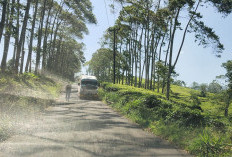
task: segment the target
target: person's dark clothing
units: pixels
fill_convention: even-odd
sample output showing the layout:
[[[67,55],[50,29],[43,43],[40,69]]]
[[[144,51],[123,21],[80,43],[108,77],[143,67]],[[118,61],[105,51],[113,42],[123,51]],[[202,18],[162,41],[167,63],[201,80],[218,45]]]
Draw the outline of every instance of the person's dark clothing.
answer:
[[[71,85],[68,84],[66,87],[66,101],[69,101],[71,92],[71,87],[72,89]]]

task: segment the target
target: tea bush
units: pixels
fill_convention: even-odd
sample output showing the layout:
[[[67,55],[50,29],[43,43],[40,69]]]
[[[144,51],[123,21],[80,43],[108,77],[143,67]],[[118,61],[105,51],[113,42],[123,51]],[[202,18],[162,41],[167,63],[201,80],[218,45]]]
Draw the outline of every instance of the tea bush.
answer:
[[[103,88],[99,90],[101,98],[107,102],[113,107],[137,123],[146,128],[150,128],[150,130],[156,134],[168,139],[183,148],[198,156],[228,156],[232,156],[231,151],[232,135],[230,129],[232,128],[229,119],[224,118],[220,115],[212,115],[206,110],[202,109],[202,103],[205,104],[209,102],[208,98],[198,98],[197,94],[191,90],[186,89],[189,93],[178,94],[178,99],[175,95],[169,100],[165,99],[165,95],[149,90],[137,88],[125,85],[106,83],[102,83]],[[210,128],[210,131],[204,131]],[[182,86],[181,90],[185,90]]]

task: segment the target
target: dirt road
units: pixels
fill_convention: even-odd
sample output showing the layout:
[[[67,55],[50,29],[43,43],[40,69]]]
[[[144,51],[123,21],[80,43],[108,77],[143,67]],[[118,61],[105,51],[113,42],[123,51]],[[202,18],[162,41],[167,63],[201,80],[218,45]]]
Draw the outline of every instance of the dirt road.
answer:
[[[162,140],[143,130],[135,124],[132,123],[125,118],[119,115],[106,105],[100,101],[79,100],[77,93],[72,93],[70,103],[65,102],[65,96],[63,93],[56,106],[50,108],[37,119],[30,123],[26,124],[24,129],[20,134],[12,137],[6,141],[0,144],[0,157],[171,157],[190,156],[181,151],[176,149],[165,141]],[[74,85],[72,90],[76,90],[78,86]]]

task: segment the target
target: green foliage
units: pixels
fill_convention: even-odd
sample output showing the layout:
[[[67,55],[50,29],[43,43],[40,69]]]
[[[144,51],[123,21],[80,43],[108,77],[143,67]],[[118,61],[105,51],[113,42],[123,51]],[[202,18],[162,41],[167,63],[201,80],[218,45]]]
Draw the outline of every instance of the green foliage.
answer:
[[[225,14],[225,15],[229,15],[232,11],[232,0],[219,0],[221,1],[215,0],[206,0],[209,1],[217,8],[219,12]]]
[[[214,93],[218,93],[222,92],[222,87],[219,83],[218,84],[216,80],[213,80],[208,86],[208,92]]]
[[[90,66],[89,67],[88,71],[92,73],[97,77],[99,81],[111,81],[112,79],[112,75],[111,70],[112,72],[112,67],[111,67],[113,63],[113,52],[109,49],[102,48],[98,50],[92,55],[92,59],[86,64]]]
[[[38,76],[32,73],[24,73],[23,72],[22,77],[24,80],[34,79],[38,79]]]
[[[200,85],[196,82],[193,82],[191,86],[192,89],[199,90],[200,89]]]
[[[226,156],[230,156],[229,153],[230,151],[226,139],[226,137],[221,135],[222,136],[218,135],[217,136],[212,134],[212,130],[211,130],[208,128],[207,127],[199,137],[195,139],[190,147],[192,153],[199,154],[199,156],[208,157]]]
[[[189,93],[191,94],[190,99],[191,99],[193,104],[195,105],[199,105],[197,106],[201,105],[201,103],[199,99],[197,94],[193,92]]]
[[[195,42],[199,42],[199,45],[203,45],[201,46],[206,47],[210,46],[213,47],[213,51],[215,52],[217,57],[218,57],[222,56],[220,54],[223,52],[224,48],[223,44],[220,41],[220,39],[218,35],[217,36],[213,29],[205,25],[205,23],[201,21],[196,20],[198,19],[193,19],[192,28],[195,33]]]
[[[154,95],[148,95],[146,98],[145,96],[144,103],[146,106],[146,107],[151,108],[155,108],[160,106],[161,102],[161,100],[157,99],[158,98]]]
[[[152,91],[125,85],[106,83],[102,83],[103,88],[99,89],[101,97],[113,107],[134,121],[146,128],[148,128],[156,134],[166,138],[196,155],[203,156],[208,152],[208,156],[216,156],[218,155],[223,156],[230,155],[230,144],[232,143],[231,136],[231,123],[228,118],[224,118],[220,115],[214,115],[216,110],[212,112],[208,111],[214,106],[210,106],[209,98],[214,96],[210,93],[205,97],[199,97],[200,91],[196,91],[191,89],[177,86],[172,87],[173,91],[179,93],[179,97],[177,100],[172,94],[170,100],[167,100],[164,95]],[[205,132],[207,128],[211,128],[209,132]],[[210,109],[205,110],[206,107]]]
[[[202,97],[206,97],[207,93],[207,84],[201,84],[200,87],[200,96]]]
[[[228,89],[226,90],[225,101],[226,105],[225,110],[225,116],[228,116],[228,112],[229,108],[232,98],[232,60],[231,60],[227,61],[228,62],[222,64],[222,65],[226,70],[227,71],[225,75],[227,77],[228,85]]]

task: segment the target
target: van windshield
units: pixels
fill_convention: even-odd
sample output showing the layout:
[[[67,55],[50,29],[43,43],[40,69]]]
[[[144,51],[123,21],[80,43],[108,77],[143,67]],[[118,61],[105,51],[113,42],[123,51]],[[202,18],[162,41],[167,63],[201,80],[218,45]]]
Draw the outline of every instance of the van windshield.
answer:
[[[97,80],[96,80],[85,79],[81,80],[81,85],[83,86],[90,85],[97,86],[98,84]]]

